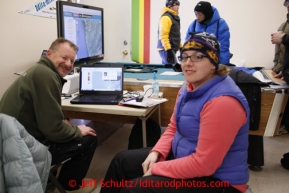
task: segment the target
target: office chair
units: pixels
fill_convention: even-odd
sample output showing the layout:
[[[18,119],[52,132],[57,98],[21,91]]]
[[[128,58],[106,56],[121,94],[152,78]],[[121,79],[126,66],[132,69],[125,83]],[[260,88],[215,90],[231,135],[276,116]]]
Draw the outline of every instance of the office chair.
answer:
[[[53,185],[54,185],[56,189],[57,188],[60,193],[66,193],[66,192],[59,182],[58,183],[57,177],[58,179],[58,175],[61,169],[60,167],[66,162],[70,160],[72,158],[68,158],[70,159],[64,160],[64,161],[59,163],[52,166],[51,167],[49,174],[49,179]],[[59,168],[60,170],[57,173],[57,171]]]

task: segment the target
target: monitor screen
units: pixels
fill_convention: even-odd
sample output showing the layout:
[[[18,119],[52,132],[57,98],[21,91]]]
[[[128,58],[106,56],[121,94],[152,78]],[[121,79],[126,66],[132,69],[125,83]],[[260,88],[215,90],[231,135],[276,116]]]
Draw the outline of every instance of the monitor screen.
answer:
[[[123,79],[123,68],[121,67],[96,67],[82,66],[81,73],[80,90],[83,91],[121,91],[122,89]]]
[[[73,42],[77,45],[79,49],[77,54],[76,59],[75,65],[91,64],[101,60],[104,58],[104,45],[103,22],[103,8],[96,7],[75,3],[68,2],[64,1],[56,1],[57,19],[57,29],[58,37],[63,37]]]

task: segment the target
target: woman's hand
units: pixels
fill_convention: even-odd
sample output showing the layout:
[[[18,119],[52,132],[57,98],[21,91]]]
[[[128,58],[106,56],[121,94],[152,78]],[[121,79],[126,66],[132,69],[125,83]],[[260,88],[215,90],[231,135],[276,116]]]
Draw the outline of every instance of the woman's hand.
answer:
[[[151,170],[151,168],[149,168],[146,173],[145,172],[143,176],[148,176],[152,175]]]
[[[157,162],[159,154],[159,153],[154,151],[150,153],[146,159],[142,164],[144,176],[152,175],[151,172],[151,170],[152,164]]]

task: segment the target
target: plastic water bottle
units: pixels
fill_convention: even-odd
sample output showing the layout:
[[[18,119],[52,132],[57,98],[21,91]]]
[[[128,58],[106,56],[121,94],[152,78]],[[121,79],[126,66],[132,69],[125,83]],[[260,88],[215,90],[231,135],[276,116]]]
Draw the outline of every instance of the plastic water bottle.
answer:
[[[153,95],[154,95],[158,96],[159,90],[159,82],[158,82],[156,77],[156,73],[154,71],[153,81],[152,81]]]

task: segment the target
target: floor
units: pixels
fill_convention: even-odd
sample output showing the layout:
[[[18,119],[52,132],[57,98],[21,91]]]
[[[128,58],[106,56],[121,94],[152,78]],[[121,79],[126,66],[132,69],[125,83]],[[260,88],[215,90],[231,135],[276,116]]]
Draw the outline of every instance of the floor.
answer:
[[[104,177],[107,169],[109,165],[115,154],[123,150],[127,150],[128,146],[128,141],[129,135],[131,131],[132,125],[128,124],[125,124],[125,125],[114,133],[96,149],[90,168],[87,174],[87,177],[95,179],[98,183],[96,189],[91,193],[99,193],[99,192],[101,188],[101,184],[99,183]]]
[[[262,168],[261,172],[250,171],[250,176],[249,185],[254,193],[284,193],[289,192],[289,170],[284,169],[280,164],[280,160],[283,156],[284,153],[289,152],[289,134],[284,135],[272,137],[264,137],[264,159],[265,164]]]
[[[288,192],[289,188],[289,170],[284,169],[280,164],[280,160],[282,156],[285,152],[289,152],[289,134],[283,134],[283,135],[272,137],[264,137],[264,144],[265,164],[262,168],[261,172],[250,171],[250,179],[248,184],[251,188],[253,193],[283,193]],[[106,140],[97,148],[89,170],[86,177],[92,178],[97,181],[97,186],[93,193],[99,193],[101,187],[99,182],[104,176],[107,168],[111,160],[117,152],[127,149],[128,142],[128,138],[131,130],[132,125],[128,124],[124,124],[121,128],[116,131]]]

